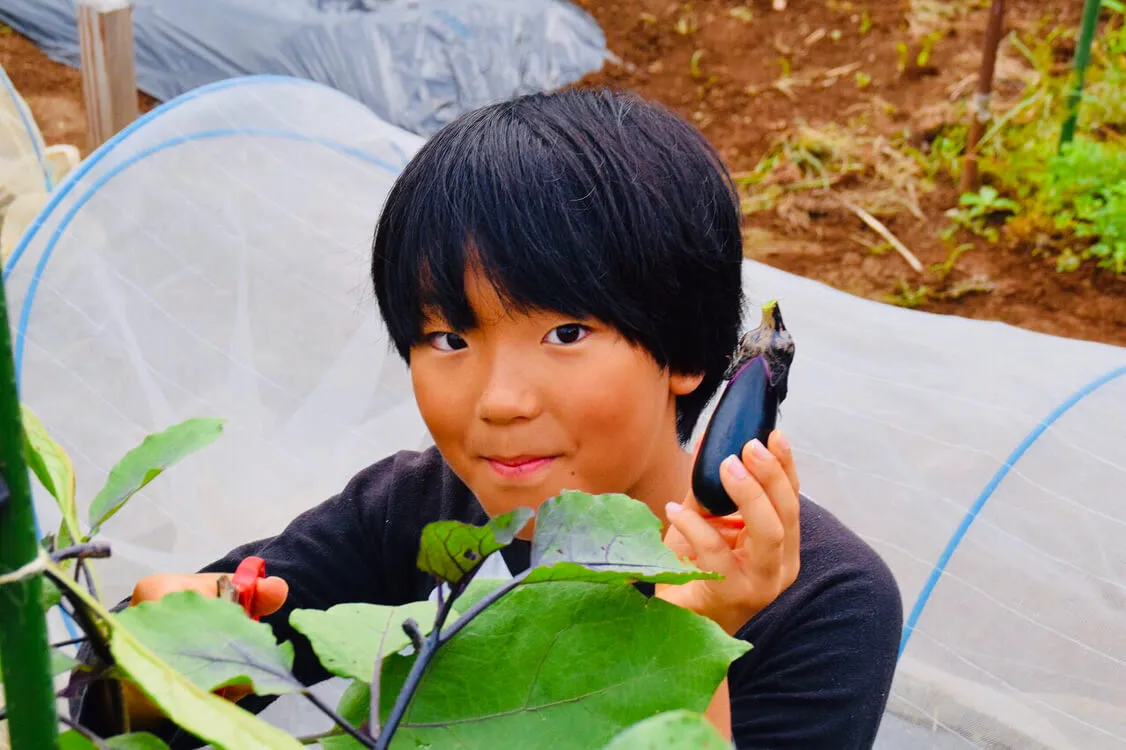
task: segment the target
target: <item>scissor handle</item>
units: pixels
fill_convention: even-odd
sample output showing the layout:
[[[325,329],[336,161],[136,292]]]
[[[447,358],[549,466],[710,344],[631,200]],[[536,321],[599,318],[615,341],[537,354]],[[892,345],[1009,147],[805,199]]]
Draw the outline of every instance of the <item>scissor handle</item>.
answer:
[[[256,621],[260,619],[253,614],[258,580],[265,577],[265,562],[262,558],[251,556],[241,561],[232,577],[232,584],[238,596],[238,603],[243,607],[247,614]]]

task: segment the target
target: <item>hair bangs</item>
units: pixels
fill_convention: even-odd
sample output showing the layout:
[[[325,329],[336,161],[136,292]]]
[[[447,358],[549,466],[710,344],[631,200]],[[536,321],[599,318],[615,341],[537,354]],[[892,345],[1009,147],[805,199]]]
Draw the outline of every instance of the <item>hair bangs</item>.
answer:
[[[599,319],[617,328],[629,341],[644,340],[645,310],[617,293],[623,270],[615,262],[615,227],[631,220],[616,209],[607,210],[599,170],[606,166],[562,149],[510,112],[503,125],[475,134],[467,121],[461,129],[453,125],[424,147],[433,149],[428,170],[408,170],[401,176],[382,216],[396,216],[396,222],[381,222],[374,252],[386,254],[379,265],[386,278],[378,286],[387,299],[382,309],[392,337],[404,358],[419,340],[427,317],[438,317],[455,330],[469,330],[478,324],[465,287],[467,271],[481,272],[507,308],[516,312],[548,310],[579,319]]]

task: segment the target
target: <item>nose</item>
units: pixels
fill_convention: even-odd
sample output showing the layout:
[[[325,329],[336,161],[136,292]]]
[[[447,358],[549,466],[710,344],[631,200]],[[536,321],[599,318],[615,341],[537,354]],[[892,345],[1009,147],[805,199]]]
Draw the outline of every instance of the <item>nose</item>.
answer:
[[[540,414],[542,404],[531,368],[521,364],[518,358],[497,356],[492,358],[477,405],[477,417],[486,422],[498,424],[532,420]]]

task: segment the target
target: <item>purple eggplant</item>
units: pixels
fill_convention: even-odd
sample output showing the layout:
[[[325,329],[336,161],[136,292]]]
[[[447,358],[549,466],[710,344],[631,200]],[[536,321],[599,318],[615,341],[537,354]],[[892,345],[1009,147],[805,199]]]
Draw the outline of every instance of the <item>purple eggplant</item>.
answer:
[[[720,481],[720,464],[730,455],[741,456],[745,445],[756,437],[766,446],[770,433],[775,429],[780,405],[787,395],[788,378],[795,351],[794,339],[786,329],[777,302],[773,300],[762,307],[762,322],[757,328],[744,334],[724,376],[728,382],[706,428],[693,470],[692,487],[696,499],[706,511],[716,516],[725,516],[737,512],[737,508]]]

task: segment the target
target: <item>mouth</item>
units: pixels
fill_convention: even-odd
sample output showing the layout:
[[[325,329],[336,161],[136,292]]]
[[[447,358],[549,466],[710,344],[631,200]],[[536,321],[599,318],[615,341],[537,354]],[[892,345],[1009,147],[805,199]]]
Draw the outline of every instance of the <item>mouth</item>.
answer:
[[[485,458],[491,469],[499,476],[506,479],[521,479],[531,477],[547,467],[555,460],[558,456],[544,456],[523,455],[510,457],[490,456]]]

